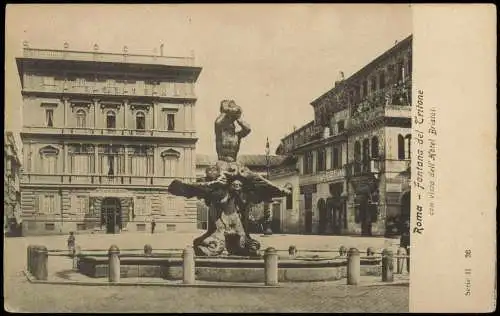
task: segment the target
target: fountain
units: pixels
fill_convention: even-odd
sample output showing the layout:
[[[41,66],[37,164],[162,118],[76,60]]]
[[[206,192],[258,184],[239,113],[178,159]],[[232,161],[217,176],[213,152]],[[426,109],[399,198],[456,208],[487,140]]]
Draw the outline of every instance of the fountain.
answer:
[[[248,234],[249,209],[251,205],[263,202],[272,202],[272,198],[285,196],[292,193],[286,188],[277,186],[265,178],[251,171],[237,161],[241,140],[251,132],[249,125],[241,119],[242,109],[232,100],[222,100],[220,108],[220,116],[215,120],[216,149],[219,161],[206,169],[205,181],[192,184],[174,180],[167,190],[172,194],[189,198],[195,197],[204,200],[209,208],[208,225],[206,233],[192,241],[196,256],[218,256],[227,251],[228,255],[251,256],[259,256],[260,244]],[[242,128],[237,131],[235,122]]]
[[[249,210],[251,205],[264,202],[271,202],[273,198],[285,196],[292,193],[288,188],[277,186],[265,178],[253,172],[236,160],[242,139],[251,132],[249,125],[241,119],[242,109],[232,100],[225,100],[221,102],[219,118],[215,122],[216,146],[218,161],[206,169],[206,175],[203,181],[195,183],[184,183],[175,179],[168,187],[168,192],[176,196],[203,199],[209,208],[208,225],[206,232],[192,242],[195,256],[196,280],[231,282],[264,282],[265,261],[260,250],[261,246],[259,242],[251,237],[248,232]],[[347,271],[347,253],[345,249],[326,251],[337,255],[327,255],[325,251],[321,256],[312,250],[298,250],[294,245],[287,250],[280,250],[278,266],[278,282],[324,281],[345,278]],[[183,258],[173,249],[165,249],[164,253],[152,249],[151,245],[146,245],[143,253],[133,253],[122,251],[120,255],[122,277],[157,277],[169,280],[182,280],[183,266]],[[108,253],[82,253],[79,257],[79,270],[82,274],[95,278],[104,278],[108,273]],[[368,257],[361,260],[361,275],[380,275],[380,257]],[[240,128],[237,132],[236,123]]]

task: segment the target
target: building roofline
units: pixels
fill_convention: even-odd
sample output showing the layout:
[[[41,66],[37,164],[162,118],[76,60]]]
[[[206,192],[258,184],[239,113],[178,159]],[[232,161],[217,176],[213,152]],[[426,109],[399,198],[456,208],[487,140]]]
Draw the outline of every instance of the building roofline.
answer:
[[[396,51],[407,45],[411,43],[413,35],[412,33],[404,39],[400,41],[390,48],[378,56],[360,69],[347,78],[343,80],[338,82],[338,84],[324,93],[319,97],[310,102],[310,105],[314,107],[321,101],[331,93],[348,82],[353,81],[362,74],[369,68],[374,65],[378,63],[382,60]]]

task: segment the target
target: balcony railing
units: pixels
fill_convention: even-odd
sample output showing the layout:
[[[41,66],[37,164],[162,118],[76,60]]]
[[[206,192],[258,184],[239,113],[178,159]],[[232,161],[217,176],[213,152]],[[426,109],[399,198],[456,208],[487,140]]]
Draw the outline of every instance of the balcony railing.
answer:
[[[25,48],[23,51],[23,57],[30,58],[53,60],[87,61],[111,62],[118,63],[144,64],[153,65],[184,66],[194,66],[194,57],[159,56],[150,55],[128,54],[109,53],[99,52],[71,51],[73,50],[59,50],[43,49]]]
[[[92,128],[60,127],[32,126],[23,126],[23,133],[49,134],[54,135],[93,135],[116,136],[146,136],[151,137],[174,138],[196,138],[196,131],[178,131],[156,130],[149,129],[145,130],[125,129],[114,129]]]
[[[306,185],[306,184],[319,183],[333,181],[341,179],[345,177],[346,175],[345,170],[342,168],[336,168],[338,169],[333,169],[329,170],[321,171],[311,174],[305,174],[300,176],[300,183]]]
[[[189,98],[195,98],[194,89],[190,88],[187,83],[177,91],[169,89],[164,91],[159,88],[145,88],[141,89],[132,87],[123,87],[122,85],[114,87],[106,87],[89,85],[76,87],[69,87],[63,84],[47,85],[27,84],[23,88],[23,92],[28,93],[47,93],[70,94],[82,94],[98,96],[105,96],[109,95],[113,96],[140,97],[176,98],[180,99]]]
[[[152,186],[168,186],[175,178],[184,182],[194,182],[196,178],[184,177],[145,176],[117,175],[110,176],[106,175],[92,175],[60,174],[49,174],[27,173],[22,175],[22,184],[48,184],[73,185],[77,184],[84,185],[129,185]]]

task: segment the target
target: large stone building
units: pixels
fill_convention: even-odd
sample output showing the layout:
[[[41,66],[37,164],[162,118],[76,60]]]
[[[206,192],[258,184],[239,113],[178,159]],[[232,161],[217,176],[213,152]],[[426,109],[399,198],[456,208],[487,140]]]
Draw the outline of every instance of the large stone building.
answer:
[[[276,154],[297,156],[297,172],[289,172],[282,175],[272,175],[271,180],[293,181],[300,186],[298,197],[300,201],[298,226],[303,233],[371,235],[381,235],[398,234],[402,224],[410,217],[410,172],[411,114],[412,35],[394,46],[348,78],[337,81],[334,87],[321,96],[311,102],[315,116],[312,121],[283,138]]]
[[[20,191],[21,151],[12,132],[9,131],[4,133],[4,232],[10,235],[20,235],[21,231],[21,210],[20,206],[21,196]]]
[[[194,63],[194,57],[168,57],[163,55],[163,49],[159,55],[130,55],[125,47],[122,53],[103,53],[96,44],[93,51],[72,51],[65,42],[64,50],[43,49],[32,49],[25,43],[22,57],[16,58],[22,85],[23,107],[23,126],[21,135],[24,146],[24,171],[21,178],[23,234],[57,234],[71,231],[116,233],[124,230],[133,231],[147,231],[153,218],[157,224],[155,230],[196,230],[196,201],[168,195],[166,190],[171,180],[195,181],[195,146],[197,139],[195,125],[195,83],[201,71]]]

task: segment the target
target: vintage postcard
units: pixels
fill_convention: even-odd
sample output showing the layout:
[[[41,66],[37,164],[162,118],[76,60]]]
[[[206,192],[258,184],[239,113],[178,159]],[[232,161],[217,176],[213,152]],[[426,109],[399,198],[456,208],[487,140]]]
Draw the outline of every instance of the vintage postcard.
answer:
[[[487,5],[333,4],[272,4],[56,5],[7,5],[5,47],[4,216],[4,309],[11,312],[170,313],[201,312],[322,312],[336,313],[487,312],[496,310],[496,107],[496,7]]]

